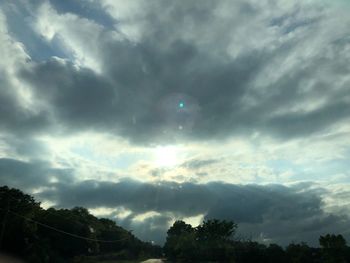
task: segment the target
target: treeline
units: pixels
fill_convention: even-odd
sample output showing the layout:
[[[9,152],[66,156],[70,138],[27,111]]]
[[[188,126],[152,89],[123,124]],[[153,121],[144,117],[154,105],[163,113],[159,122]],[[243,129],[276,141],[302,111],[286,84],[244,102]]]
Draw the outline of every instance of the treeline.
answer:
[[[46,210],[40,207],[40,203],[36,202],[34,198],[16,189],[11,189],[6,186],[0,188],[0,251],[24,260],[25,262],[42,263],[51,262],[49,263],[85,262],[84,258],[87,256],[100,260],[107,257],[112,260],[137,259],[160,257],[162,252],[162,248],[139,240],[130,232],[117,225],[114,221],[102,218],[97,218],[90,214],[86,208],[78,207],[71,209],[57,209],[51,208]]]
[[[164,250],[168,259],[174,262],[222,262],[245,263],[343,263],[350,262],[350,248],[346,246],[346,241],[342,235],[333,235],[328,234],[319,238],[320,248],[311,248],[305,243],[295,244],[295,243],[288,245],[285,249],[276,244],[265,245],[249,240],[238,240],[235,236],[237,225],[230,221],[208,220],[194,228],[190,225],[182,221],[176,221],[168,231]]]
[[[93,217],[86,208],[78,207],[71,209],[44,209],[29,195],[23,193],[19,190],[0,186],[0,251],[23,259],[27,262],[44,263],[48,262],[53,263],[70,262],[74,263],[87,262],[102,262],[107,259],[116,262],[120,260],[136,260],[165,257],[170,262],[219,262],[252,263],[339,263],[350,262],[350,249],[346,244],[346,240],[340,235],[326,235],[319,238],[320,247],[316,248],[309,247],[306,243],[291,244],[284,248],[276,244],[265,245],[249,240],[238,239],[236,233],[237,225],[231,221],[211,220],[204,221],[200,226],[194,227],[182,221],[176,221],[167,232],[166,242],[163,248],[139,240],[130,232],[117,225],[112,220]]]

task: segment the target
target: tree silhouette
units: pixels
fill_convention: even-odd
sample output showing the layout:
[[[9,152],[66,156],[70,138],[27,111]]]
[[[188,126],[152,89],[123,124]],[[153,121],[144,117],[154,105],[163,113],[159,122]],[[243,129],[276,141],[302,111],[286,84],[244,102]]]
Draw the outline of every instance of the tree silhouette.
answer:
[[[228,260],[232,256],[233,250],[231,249],[232,245],[232,241],[231,239],[235,232],[237,225],[230,221],[222,221],[214,219],[206,221],[196,228],[192,228],[192,226],[182,221],[176,221],[166,234],[168,234],[164,248],[165,248],[165,252],[168,258],[180,260]]]
[[[2,186],[0,190],[0,251],[9,253],[19,257],[30,263],[70,263],[112,261],[145,259],[151,257],[160,257],[163,251],[169,260],[176,262],[200,262],[269,263],[343,263],[350,262],[350,251],[345,239],[342,235],[328,234],[319,237],[320,248],[311,248],[306,243],[290,244],[284,249],[276,244],[265,245],[251,240],[239,240],[235,237],[237,226],[234,222],[214,219],[205,221],[195,228],[181,220],[176,221],[168,230],[165,244],[163,248],[139,240],[128,231],[119,226],[113,220],[94,217],[85,207],[76,207],[72,209],[58,209],[50,208],[46,210],[41,208],[39,203],[31,196],[23,193],[19,190]]]
[[[157,256],[161,256],[161,250],[159,246],[154,246],[149,243],[143,242],[135,237],[128,231],[118,226],[112,221],[108,219],[99,219],[90,214],[86,208],[80,207],[76,207],[72,209],[57,209],[51,208],[46,210],[41,208],[40,203],[35,202],[34,198],[16,189],[11,189],[6,186],[0,187],[0,217],[1,227],[0,238],[1,244],[0,251],[8,253],[24,259],[26,262],[45,263],[62,263],[70,262],[78,256],[82,257],[81,262],[86,262],[84,256],[96,256],[107,253],[112,253],[112,260],[127,259],[136,259],[141,256],[148,257]],[[80,262],[78,259],[73,262]]]
[[[205,221],[200,225],[196,229],[196,239],[198,243],[198,250],[201,255],[200,259],[227,261],[231,257],[233,252],[231,248],[232,246],[232,239],[237,227],[235,223],[231,221],[222,221],[215,219]]]
[[[39,202],[35,202],[34,198],[28,195],[24,194],[19,190],[15,189],[11,189],[6,186],[0,187],[0,221],[2,221],[0,239],[0,250],[20,256],[24,256],[31,253],[33,247],[32,245],[38,237],[35,234],[37,229],[36,225],[29,221],[23,220],[23,217],[29,218],[33,218],[36,213],[41,210]]]
[[[323,262],[328,263],[337,263],[348,262],[346,259],[346,251],[347,253],[346,241],[343,237],[342,235],[328,234],[324,236],[320,236],[319,241],[319,243],[322,248],[322,256]]]
[[[287,258],[285,252],[282,247],[276,244],[270,244],[266,249],[266,253],[267,259],[269,263],[274,263],[285,262]]]
[[[194,259],[196,256],[196,242],[195,229],[190,225],[180,220],[175,222],[171,228],[167,232],[167,238],[164,247],[165,252],[168,258],[173,259]]]
[[[295,244],[293,243],[288,245],[286,249],[286,253],[288,258],[288,262],[293,263],[299,263],[310,262],[310,263],[314,262],[313,254],[311,249],[310,248],[306,243],[303,242],[299,244]]]

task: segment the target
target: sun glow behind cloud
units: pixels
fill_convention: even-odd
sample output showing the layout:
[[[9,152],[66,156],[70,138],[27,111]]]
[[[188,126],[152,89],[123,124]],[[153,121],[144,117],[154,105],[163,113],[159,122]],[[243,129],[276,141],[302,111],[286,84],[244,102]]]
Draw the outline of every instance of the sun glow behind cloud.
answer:
[[[173,167],[178,164],[179,164],[180,160],[180,148],[176,146],[160,146],[154,149],[154,162],[157,167]]]

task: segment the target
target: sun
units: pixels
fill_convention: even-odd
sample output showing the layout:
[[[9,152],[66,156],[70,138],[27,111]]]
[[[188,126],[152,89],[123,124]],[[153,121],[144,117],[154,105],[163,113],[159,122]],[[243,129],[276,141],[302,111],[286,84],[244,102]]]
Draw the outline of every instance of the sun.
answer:
[[[155,147],[154,156],[155,164],[159,167],[171,167],[176,165],[179,161],[178,154],[179,156],[179,151],[178,147],[174,146],[160,146],[156,148]]]

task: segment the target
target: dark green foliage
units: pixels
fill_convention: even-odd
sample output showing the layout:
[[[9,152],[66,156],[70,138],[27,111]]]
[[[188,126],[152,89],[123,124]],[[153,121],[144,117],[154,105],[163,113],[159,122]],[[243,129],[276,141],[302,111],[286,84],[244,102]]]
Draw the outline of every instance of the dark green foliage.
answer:
[[[180,259],[178,260],[187,259],[192,259],[196,258],[196,254],[197,252],[195,230],[192,226],[182,221],[176,221],[173,225],[167,232],[168,235],[164,248],[168,258],[173,259]]]
[[[125,242],[115,243],[100,243],[99,249],[101,253],[112,253],[116,251],[116,250],[120,250],[124,249],[128,246],[128,242],[126,242],[129,236],[132,240],[130,241],[135,243],[136,239],[122,228],[116,225],[117,224],[113,221],[108,219],[102,218],[103,219],[99,219],[99,226],[97,229],[98,233],[98,237],[103,240],[112,240],[125,239]]]
[[[288,262],[293,263],[297,263],[308,262],[312,263],[313,262],[318,262],[314,260],[314,256],[311,249],[310,248],[306,243],[297,244],[291,243],[293,244],[288,245],[286,249],[287,259],[288,257]]]
[[[36,238],[35,234],[37,230],[37,226],[29,221],[23,220],[22,217],[33,218],[35,214],[41,210],[40,205],[31,196],[24,194],[19,190],[15,189],[10,189],[6,186],[0,187],[0,220],[1,224],[0,241],[0,249],[9,253],[18,255],[22,257],[30,253],[34,248],[33,242]]]
[[[196,229],[196,239],[198,246],[198,251],[200,255],[201,260],[216,260],[228,262],[232,255],[232,250],[230,250],[232,243],[232,238],[236,230],[237,225],[230,221],[221,221],[214,219],[216,220],[211,220],[205,221],[200,225]]]
[[[172,227],[167,232],[168,236],[164,247],[167,257],[174,260],[191,261],[207,261],[216,260],[229,262],[233,252],[231,249],[232,238],[237,226],[232,222],[213,220],[208,220],[196,228],[192,228],[192,226],[182,221],[176,221]]]
[[[216,219],[213,220],[209,220],[202,223],[204,224],[199,225],[196,230],[198,240],[202,242],[225,242],[231,240],[234,234],[237,227],[238,226],[231,221],[220,221]]]
[[[27,262],[43,263],[96,262],[119,262],[125,260],[135,260],[151,258],[161,258],[163,251],[170,262],[207,262],[262,263],[343,263],[350,262],[350,251],[342,235],[327,234],[319,238],[320,248],[311,248],[306,243],[290,244],[285,249],[275,244],[265,245],[250,240],[244,241],[234,238],[238,226],[231,221],[211,220],[205,221],[196,228],[182,221],[177,221],[168,229],[166,242],[163,249],[150,243],[140,241],[128,231],[119,226],[112,220],[93,217],[86,208],[78,207],[71,209],[56,209],[52,208],[45,210],[30,196],[23,193],[19,190],[0,186],[0,251],[20,257]]]
[[[320,244],[322,248],[311,248],[305,243],[297,244],[293,243],[289,245],[285,249],[275,244],[271,244],[267,246],[253,241],[244,241],[235,239],[235,234],[237,225],[232,222],[216,220],[209,220],[204,222],[199,226],[195,228],[188,224],[182,221],[176,221],[173,226],[169,229],[164,249],[167,258],[175,262],[223,262],[246,263],[282,263],[341,263],[350,262],[350,251],[346,244],[345,239],[340,235],[328,235],[320,237]]]
[[[347,257],[348,249],[346,245],[346,241],[343,237],[342,235],[340,235],[328,234],[324,236],[320,236],[319,241],[320,245],[322,248],[322,262],[329,263],[341,263],[350,262],[346,259],[349,259],[348,255]]]
[[[72,209],[56,209],[52,208],[45,210],[40,207],[40,204],[34,201],[33,197],[27,195],[16,189],[10,189],[5,186],[0,188],[0,208],[1,232],[0,241],[2,241],[0,251],[15,255],[24,259],[28,262],[34,262],[36,263],[47,262],[53,263],[58,262],[70,262],[75,258],[80,257],[104,255],[115,260],[126,259],[132,259],[152,257],[159,257],[161,254],[161,248],[139,240],[128,231],[116,225],[115,222],[108,219],[99,219],[90,214],[88,210],[82,207],[76,207]],[[114,242],[103,242],[105,241],[116,241]]]
[[[43,223],[56,228],[76,235],[93,239],[97,238],[95,230],[97,227],[98,220],[93,216],[84,208],[73,208],[72,210],[64,209],[58,210],[51,208],[38,214],[35,219],[39,222]],[[90,254],[98,252],[98,243],[65,235],[47,228],[39,226],[38,231],[39,236],[45,239],[45,242],[48,243],[51,248],[55,248],[52,251],[54,255],[60,255],[61,257],[68,258],[82,254]]]
[[[265,263],[269,262],[266,253],[266,246],[252,241],[248,241],[244,242],[234,242],[234,244],[232,248],[234,252],[234,262],[244,262],[251,263],[256,262]]]
[[[276,244],[270,244],[266,249],[267,262],[272,263],[286,262],[286,255],[284,250],[283,249],[283,248]]]

